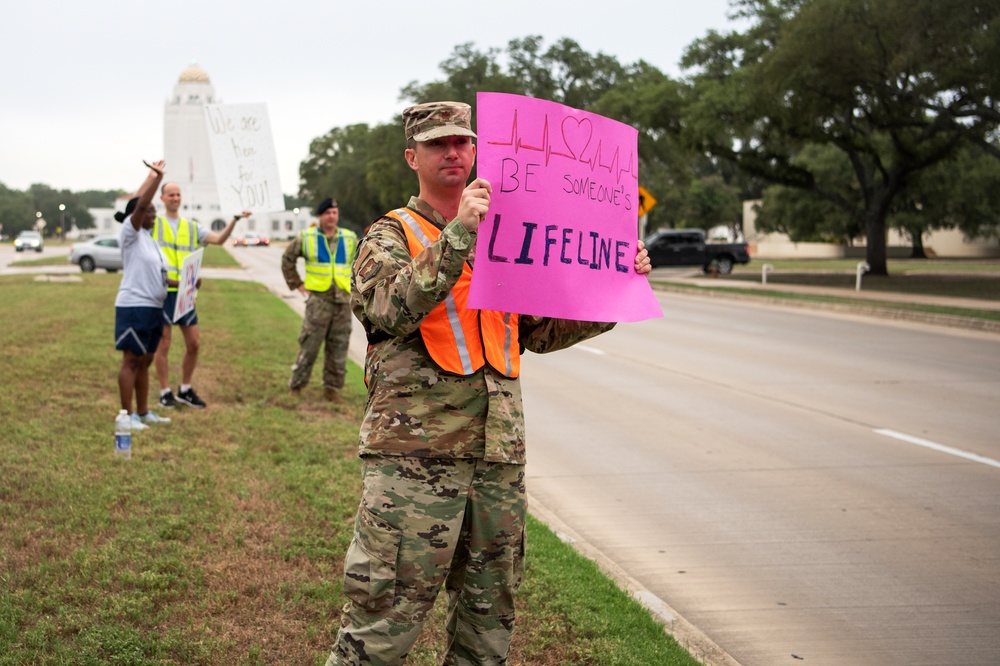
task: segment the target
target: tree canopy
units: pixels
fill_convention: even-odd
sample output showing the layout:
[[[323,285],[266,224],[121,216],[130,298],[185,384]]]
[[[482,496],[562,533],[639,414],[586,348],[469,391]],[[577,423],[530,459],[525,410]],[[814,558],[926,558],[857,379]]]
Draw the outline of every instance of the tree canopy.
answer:
[[[465,102],[475,109],[477,92],[503,92],[538,97],[609,116],[638,128],[640,168],[644,182],[661,203],[650,216],[667,225],[699,225],[702,219],[685,215],[689,187],[705,187],[698,179],[716,177],[714,169],[700,175],[691,171],[689,160],[699,160],[679,142],[680,84],[645,62],[623,65],[610,55],[588,53],[575,41],[564,38],[547,47],[539,36],[511,40],[505,49],[478,50],[472,43],[460,44],[441,66],[444,79],[428,82],[412,82],[402,89],[402,99],[408,103],[447,99]],[[416,189],[416,179],[403,160],[402,121],[373,127],[335,128],[312,143],[308,157],[300,167],[304,197],[315,198],[325,191],[336,192],[344,217],[366,224],[392,207],[402,205]],[[739,190],[716,178],[706,185],[728,190],[715,199],[726,203],[711,208],[710,218],[734,224],[739,221]]]
[[[58,191],[44,184],[33,184],[25,192],[9,189],[0,182],[0,221],[5,235],[15,235],[20,231],[33,228],[38,221],[38,212],[47,223],[43,233],[49,235],[56,233],[56,228],[61,228],[63,233],[69,231],[74,225],[80,228],[90,228],[95,225],[87,208],[113,205],[117,192],[102,193],[91,191],[80,193],[74,193],[64,189]]]
[[[1000,117],[995,97],[1000,69],[1000,42],[995,36],[1000,5],[997,1],[889,0],[735,0],[732,5],[751,25],[745,32],[711,33],[688,48],[683,64],[695,71],[685,114],[685,131],[699,148],[771,183],[806,190],[844,212],[866,233],[868,262],[873,273],[886,275],[886,221],[896,200],[928,168],[951,159],[970,145],[997,156],[994,142]],[[843,154],[853,172],[856,189],[846,192],[838,170],[827,171],[828,161],[812,160],[802,153],[810,146],[827,146]]]
[[[889,227],[900,231],[911,240],[913,258],[926,258],[922,236],[931,230],[958,229],[968,238],[996,236],[1000,216],[1000,161],[974,145],[966,145],[954,156],[926,168],[908,180],[905,187],[895,198],[886,219]],[[784,232],[794,241],[838,242],[849,245],[865,231],[848,212],[809,190],[778,185],[765,189],[756,224],[758,230]],[[794,162],[803,164],[831,189],[836,189],[845,199],[856,195],[859,188],[848,157],[831,145],[810,144],[797,155]]]

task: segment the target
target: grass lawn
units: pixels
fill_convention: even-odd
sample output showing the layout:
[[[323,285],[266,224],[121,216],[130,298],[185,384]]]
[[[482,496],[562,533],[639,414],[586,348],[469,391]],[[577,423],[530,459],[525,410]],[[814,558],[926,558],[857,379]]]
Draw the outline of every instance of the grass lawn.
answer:
[[[113,420],[118,408],[117,377],[121,354],[113,350],[114,300],[120,275],[82,274],[79,281],[35,281],[33,275],[0,276],[1,348],[0,419],[4,424],[0,454],[0,665],[97,664],[323,664],[334,640],[341,606],[342,559],[350,539],[360,489],[356,439],[365,397],[360,368],[350,363],[346,401],[333,407],[319,400],[321,390],[314,382],[301,401],[286,394],[287,373],[296,351],[300,319],[288,306],[255,283],[211,279],[200,292],[201,356],[195,384],[210,405],[203,411],[174,410],[173,423],[134,435],[132,460],[117,460],[113,454]],[[526,577],[519,599],[519,618],[511,665],[692,665],[696,663],[643,609],[537,521],[530,520]],[[443,646],[443,608],[440,603],[407,664],[426,666],[440,663]],[[180,354],[173,354],[171,375],[178,375]]]
[[[66,265],[68,261],[66,254],[61,254],[54,256],[50,254],[33,255],[34,258],[23,259],[19,258],[10,262],[11,267],[45,266],[56,265]],[[25,253],[21,252],[17,257],[21,257]]]

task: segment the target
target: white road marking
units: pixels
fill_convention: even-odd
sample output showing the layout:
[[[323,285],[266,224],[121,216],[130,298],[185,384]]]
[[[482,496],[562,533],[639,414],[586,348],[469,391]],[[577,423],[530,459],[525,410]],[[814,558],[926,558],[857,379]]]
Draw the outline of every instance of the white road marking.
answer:
[[[584,345],[577,344],[574,348],[591,353],[597,355],[605,355],[606,353],[602,350]]]
[[[1000,468],[1000,462],[989,458],[943,445],[927,440],[915,437],[887,429],[877,429],[873,432],[886,436],[935,450],[940,452],[970,460],[976,462]]]

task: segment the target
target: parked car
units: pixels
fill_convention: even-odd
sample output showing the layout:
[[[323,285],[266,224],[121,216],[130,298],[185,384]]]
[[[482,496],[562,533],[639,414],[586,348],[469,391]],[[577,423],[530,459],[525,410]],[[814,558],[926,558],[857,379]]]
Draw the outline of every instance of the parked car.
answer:
[[[266,236],[259,235],[254,233],[248,233],[246,236],[234,238],[231,243],[235,246],[263,246],[265,247],[270,245],[270,239]]]
[[[113,273],[123,268],[123,262],[117,234],[103,234],[87,241],[73,244],[68,257],[68,262],[79,265],[82,272],[92,272],[97,268],[101,268]]]
[[[645,241],[652,267],[667,266],[699,266],[707,273],[715,269],[720,274],[729,274],[736,263],[744,264],[750,261],[747,243],[707,243],[704,230],[696,229],[672,229],[653,232]]]
[[[34,250],[37,252],[43,252],[44,241],[40,233],[36,231],[29,230],[25,230],[20,232],[14,243],[15,249],[18,253],[27,250]]]

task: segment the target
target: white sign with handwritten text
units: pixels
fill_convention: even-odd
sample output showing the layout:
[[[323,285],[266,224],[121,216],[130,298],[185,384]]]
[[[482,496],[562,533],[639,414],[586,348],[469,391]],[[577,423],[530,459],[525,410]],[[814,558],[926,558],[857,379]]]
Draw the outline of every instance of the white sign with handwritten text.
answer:
[[[265,104],[210,104],[205,107],[209,141],[219,195],[221,211],[226,216],[246,210],[257,212],[284,211],[284,200],[280,184],[274,143]]]

